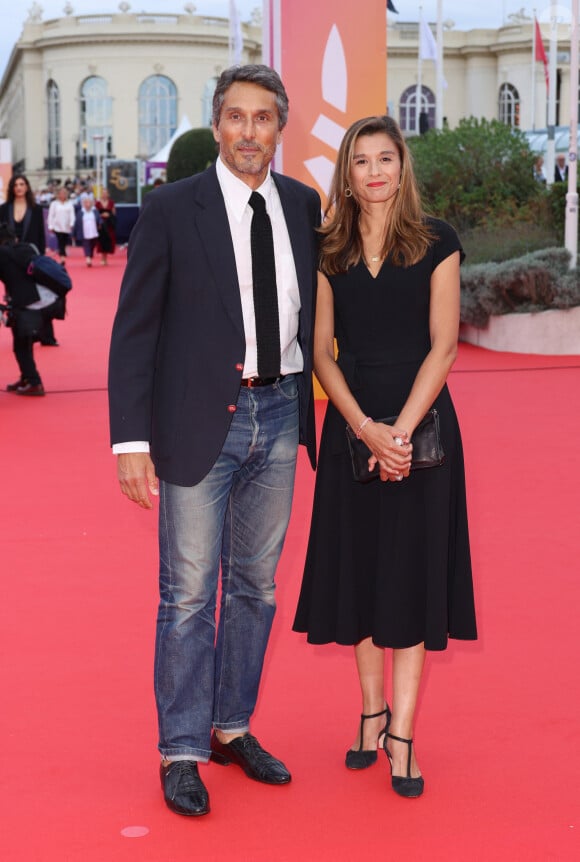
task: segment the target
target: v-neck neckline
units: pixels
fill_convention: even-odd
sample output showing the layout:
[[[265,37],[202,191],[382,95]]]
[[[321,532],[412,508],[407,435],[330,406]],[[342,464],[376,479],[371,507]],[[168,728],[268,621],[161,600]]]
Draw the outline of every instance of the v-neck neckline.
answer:
[[[375,275],[372,271],[363,258],[360,259],[365,269],[374,282],[376,281],[382,270],[386,260],[386,257],[381,261]]]

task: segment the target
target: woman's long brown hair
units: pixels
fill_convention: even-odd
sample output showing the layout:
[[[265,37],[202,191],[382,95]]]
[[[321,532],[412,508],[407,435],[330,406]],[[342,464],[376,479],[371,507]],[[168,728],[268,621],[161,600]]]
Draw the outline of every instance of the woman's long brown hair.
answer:
[[[14,186],[17,180],[24,180],[26,187],[25,199],[28,207],[34,207],[36,203],[29,181],[24,174],[13,174],[9,181],[7,189],[7,203],[14,203],[15,197]]]
[[[433,236],[426,221],[412,165],[412,159],[398,124],[389,116],[375,116],[359,120],[352,124],[346,132],[339,149],[323,224],[319,231],[322,235],[320,262],[320,269],[328,275],[344,272],[359,262],[363,256],[363,246],[358,222],[361,208],[354,193],[349,196],[345,193],[349,187],[350,169],[357,139],[362,136],[384,133],[392,140],[399,154],[401,165],[401,180],[387,221],[382,256],[387,257],[396,265],[407,266],[417,263],[425,254]]]

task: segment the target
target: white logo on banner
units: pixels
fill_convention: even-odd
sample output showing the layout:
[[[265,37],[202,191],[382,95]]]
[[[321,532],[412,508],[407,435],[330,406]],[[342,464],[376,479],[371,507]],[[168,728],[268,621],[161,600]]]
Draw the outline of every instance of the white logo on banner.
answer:
[[[322,93],[324,101],[345,114],[347,103],[348,81],[346,58],[342,41],[337,26],[333,24],[326,45],[323,59],[322,72]],[[323,114],[319,114],[310,134],[337,151],[346,129]],[[324,192],[328,194],[335,163],[323,155],[304,161],[306,168]]]

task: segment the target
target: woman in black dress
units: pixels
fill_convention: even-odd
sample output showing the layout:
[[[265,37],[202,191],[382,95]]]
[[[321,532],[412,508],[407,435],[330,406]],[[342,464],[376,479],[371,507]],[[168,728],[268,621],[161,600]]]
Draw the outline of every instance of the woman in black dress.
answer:
[[[101,261],[102,265],[107,265],[107,258],[109,254],[114,254],[116,246],[116,234],[115,230],[116,216],[116,207],[106,188],[102,188],[100,196],[95,202],[95,206],[102,220],[99,229],[99,235],[97,243],[97,250],[101,255]]]
[[[412,742],[416,707],[426,650],[445,650],[448,638],[476,639],[461,437],[446,379],[457,353],[461,246],[453,229],[442,221],[427,217],[422,209],[408,149],[396,123],[390,117],[371,117],[356,122],[348,129],[340,147],[323,227],[314,348],[315,371],[330,399],[323,430],[307,559],[294,629],[308,634],[308,642],[353,644],[362,693],[362,716],[357,739],[345,758],[348,768],[363,769],[376,761],[379,743],[390,760],[393,790],[405,797],[420,796],[424,786]],[[413,431],[432,406],[438,411],[445,458],[443,465],[420,470],[411,470]],[[365,484],[354,481],[345,432],[346,423],[369,448],[369,469],[379,464],[380,478]],[[385,700],[384,665],[386,648],[392,648],[392,713]],[[393,427],[372,419],[397,415]],[[334,338],[340,351],[335,359]]]

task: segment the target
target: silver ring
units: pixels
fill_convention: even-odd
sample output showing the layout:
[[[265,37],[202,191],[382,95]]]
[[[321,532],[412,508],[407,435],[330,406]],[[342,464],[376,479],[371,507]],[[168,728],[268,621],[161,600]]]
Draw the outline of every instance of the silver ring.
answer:
[[[394,440],[395,444],[399,446],[402,446],[404,441],[403,440],[401,437],[397,436],[393,438],[395,439]]]

